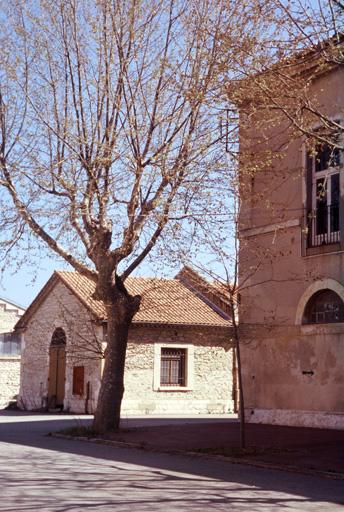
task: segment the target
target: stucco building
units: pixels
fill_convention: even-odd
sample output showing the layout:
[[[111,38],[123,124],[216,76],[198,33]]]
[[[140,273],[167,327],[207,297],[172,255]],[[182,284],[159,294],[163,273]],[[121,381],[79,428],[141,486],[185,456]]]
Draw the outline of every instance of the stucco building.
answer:
[[[320,63],[306,55],[305,64],[299,63],[293,79],[295,84],[301,80],[302,65],[307,76],[307,94],[311,104],[329,120],[337,121],[339,131],[326,132],[320,116],[310,115],[308,121],[312,131],[317,130],[323,141],[308,139],[306,133],[301,137],[288,118],[277,108],[271,109],[266,105],[257,105],[254,114],[248,115],[243,107],[241,115],[241,146],[244,154],[251,154],[251,172],[242,173],[242,192],[240,270],[241,295],[240,318],[246,420],[253,422],[335,428],[344,428],[344,153],[338,148],[343,146],[344,94],[344,68],[334,63]],[[286,98],[285,112],[295,112],[297,97]],[[337,143],[337,148],[328,144],[328,138]],[[286,77],[290,70],[280,70]],[[278,92],[283,100],[282,88]]]
[[[125,391],[121,413],[223,413],[234,410],[232,377],[233,367],[231,329],[225,303],[222,309],[211,300],[211,294],[201,290],[185,271],[175,279],[129,278],[125,283],[132,294],[142,294],[142,303],[130,329],[125,372]],[[103,304],[93,299],[94,283],[85,277],[73,272],[55,272],[17,324],[16,331],[21,333],[23,347],[22,354],[19,405],[28,410],[58,408],[79,413],[94,413],[100,385],[103,361],[102,355],[106,347],[106,316]]]
[[[20,354],[21,350],[20,343],[20,338],[12,330],[14,326],[25,311],[24,309],[6,299],[0,298],[0,408],[6,407],[11,401],[14,401],[19,390],[20,372]]]

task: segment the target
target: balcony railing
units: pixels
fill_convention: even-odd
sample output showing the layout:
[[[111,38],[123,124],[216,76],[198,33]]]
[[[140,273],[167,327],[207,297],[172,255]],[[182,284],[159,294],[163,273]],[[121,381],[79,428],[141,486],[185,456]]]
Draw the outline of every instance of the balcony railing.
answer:
[[[339,243],[340,241],[339,205],[335,204],[330,206],[322,205],[315,209],[306,211],[306,216],[305,223],[307,230],[307,247],[317,247],[330,244]]]

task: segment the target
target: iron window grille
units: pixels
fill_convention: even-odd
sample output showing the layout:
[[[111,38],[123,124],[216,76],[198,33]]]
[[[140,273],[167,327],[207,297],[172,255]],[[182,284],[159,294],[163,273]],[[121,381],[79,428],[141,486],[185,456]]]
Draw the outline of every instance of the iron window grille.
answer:
[[[177,386],[186,387],[186,349],[161,348],[161,361],[160,384],[163,386]]]
[[[340,171],[341,157],[339,149],[331,147],[329,144],[323,143],[315,146],[314,150],[307,153],[307,206],[305,223],[307,228],[307,247],[316,247],[340,242]]]
[[[303,322],[305,324],[334,323],[344,322],[344,304],[340,297],[333,291],[328,289],[324,289],[314,294],[309,300],[306,306]]]
[[[59,328],[56,328],[52,336],[51,342],[51,346],[61,346],[66,345],[66,336],[65,332],[62,328],[58,327]]]

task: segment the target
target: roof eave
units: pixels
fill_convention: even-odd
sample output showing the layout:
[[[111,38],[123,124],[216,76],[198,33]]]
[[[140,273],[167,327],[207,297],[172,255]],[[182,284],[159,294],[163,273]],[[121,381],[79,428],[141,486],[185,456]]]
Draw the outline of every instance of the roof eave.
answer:
[[[101,323],[106,322],[107,322],[107,318],[102,315],[99,315],[88,303],[78,292],[75,288],[74,289],[68,281],[68,280],[64,278],[62,274],[57,272],[58,277],[63,283],[71,292],[81,303],[95,318],[95,319]]]
[[[42,303],[50,292],[55,286],[57,283],[58,277],[55,271],[50,278],[33,300],[23,315],[14,326],[14,330],[24,330],[32,317],[39,308]]]
[[[234,327],[230,324],[226,325],[222,324],[213,324],[195,323],[165,322],[143,321],[137,321],[133,320],[132,325],[137,326],[144,326],[172,328],[178,327],[191,328],[207,328],[211,329],[232,330]]]

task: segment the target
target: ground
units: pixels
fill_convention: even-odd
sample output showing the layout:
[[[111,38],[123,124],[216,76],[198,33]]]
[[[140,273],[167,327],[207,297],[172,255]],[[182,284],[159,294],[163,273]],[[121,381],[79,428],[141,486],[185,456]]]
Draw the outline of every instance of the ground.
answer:
[[[344,505],[343,481],[320,477],[258,468],[225,461],[123,448],[47,436],[48,432],[81,424],[88,420],[64,415],[35,415],[17,412],[0,412],[0,445],[1,511],[41,511],[45,512],[80,511],[156,511],[164,510],[170,512],[179,511],[270,511],[341,511]],[[139,421],[127,419],[126,426],[137,426]],[[174,420],[180,426],[185,420]],[[148,420],[147,425],[154,425],[154,420]],[[194,425],[201,425],[203,420],[198,420]]]
[[[121,432],[108,435],[105,437],[118,441],[132,444],[143,448],[167,451],[196,452],[208,454],[218,454],[242,460],[244,458],[246,463],[268,466],[273,466],[305,472],[326,473],[330,476],[344,479],[344,431],[311,428],[289,427],[273,425],[251,424],[246,424],[246,450],[240,450],[240,443],[239,424],[234,415],[225,418],[208,416],[183,419],[189,423],[181,424],[181,418],[169,419],[170,425],[147,425],[147,420],[142,419],[140,424],[136,418],[136,424],[141,428],[123,428]],[[127,425],[131,427],[129,419]],[[124,427],[126,423],[122,421]]]

